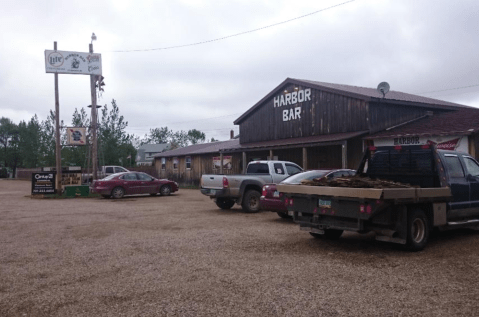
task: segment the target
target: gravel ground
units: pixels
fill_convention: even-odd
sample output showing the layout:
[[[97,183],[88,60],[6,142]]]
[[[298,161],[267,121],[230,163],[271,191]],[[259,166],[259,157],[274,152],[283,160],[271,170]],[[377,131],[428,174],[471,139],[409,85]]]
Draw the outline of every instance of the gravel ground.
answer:
[[[339,241],[315,240],[293,223],[270,212],[245,214],[236,206],[230,211],[219,210],[215,204],[197,190],[182,190],[169,197],[130,197],[119,200],[99,199],[33,199],[29,197],[30,181],[0,180],[0,316],[349,316],[474,316],[479,314],[479,233],[467,230],[442,233],[432,237],[429,246],[423,252],[409,253],[392,244],[374,241],[374,236],[345,233]]]

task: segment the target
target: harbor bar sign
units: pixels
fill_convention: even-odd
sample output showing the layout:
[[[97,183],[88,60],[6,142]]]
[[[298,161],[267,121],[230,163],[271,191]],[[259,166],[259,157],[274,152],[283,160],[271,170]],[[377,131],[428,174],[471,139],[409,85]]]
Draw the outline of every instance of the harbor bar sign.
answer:
[[[101,75],[102,73],[101,54],[75,52],[52,50],[45,50],[45,61],[46,73],[72,74],[95,75]]]
[[[39,172],[35,173],[32,173],[32,195],[35,194],[53,194],[56,192],[55,183],[56,172]]]

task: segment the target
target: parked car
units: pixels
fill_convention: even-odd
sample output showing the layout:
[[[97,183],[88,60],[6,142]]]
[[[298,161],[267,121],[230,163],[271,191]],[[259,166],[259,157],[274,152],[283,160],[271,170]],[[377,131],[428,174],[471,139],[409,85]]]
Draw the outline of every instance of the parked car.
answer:
[[[259,201],[263,185],[267,183],[277,183],[290,176],[302,171],[303,169],[295,163],[284,161],[254,161],[249,163],[246,170],[246,174],[230,175],[203,174],[201,180],[201,193],[215,200],[216,205],[222,209],[229,209],[233,207],[235,203],[241,205],[244,211],[249,213],[258,212],[260,209]]]
[[[265,184],[262,189],[262,195],[260,198],[260,208],[263,210],[275,212],[282,218],[290,218],[287,208],[281,199],[282,193],[278,192],[276,184]],[[322,170],[310,170],[293,175],[283,180],[280,184],[287,184],[291,185],[296,184],[301,184],[301,180],[311,180],[325,177],[329,179],[338,177],[353,176],[357,173],[355,170],[347,169],[339,169],[335,170],[326,169]]]
[[[169,195],[174,192],[178,191],[179,188],[176,182],[165,179],[157,179],[143,172],[123,172],[110,175],[100,180],[94,180],[90,188],[91,192],[99,194],[106,198],[121,198],[125,195],[148,194],[153,196],[159,193],[160,195],[165,196]]]
[[[123,167],[119,166],[100,166],[97,172],[97,176],[99,180],[106,177],[107,176],[117,173],[125,172],[129,172],[129,170]],[[93,179],[93,173],[83,173],[82,176],[82,183],[92,183]]]

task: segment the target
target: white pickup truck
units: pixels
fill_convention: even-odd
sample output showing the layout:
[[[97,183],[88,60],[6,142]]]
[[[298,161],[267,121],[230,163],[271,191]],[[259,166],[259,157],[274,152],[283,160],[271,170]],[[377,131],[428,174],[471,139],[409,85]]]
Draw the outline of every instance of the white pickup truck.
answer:
[[[97,175],[98,179],[101,179],[112,174],[123,172],[128,172],[130,171],[124,168],[125,167],[117,166],[100,166],[102,167],[98,170]],[[93,174],[91,173],[84,173],[86,174],[82,174],[82,183],[92,183],[93,179]]]
[[[230,209],[237,203],[242,206],[243,210],[250,213],[259,211],[259,205],[262,188],[265,183],[278,183],[287,177],[303,171],[301,167],[294,163],[285,161],[253,161],[248,164],[246,174],[232,175],[224,175],[208,174],[202,175],[201,182],[201,193],[208,196],[212,199],[214,199],[217,206],[222,209]]]

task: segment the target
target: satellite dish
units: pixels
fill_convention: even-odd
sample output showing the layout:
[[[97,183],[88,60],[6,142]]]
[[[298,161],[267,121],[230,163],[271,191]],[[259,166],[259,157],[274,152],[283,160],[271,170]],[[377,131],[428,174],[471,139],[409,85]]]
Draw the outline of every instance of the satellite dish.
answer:
[[[385,95],[389,92],[390,88],[390,85],[386,82],[382,82],[378,85],[377,90],[377,91],[383,95],[383,98],[385,98]]]

